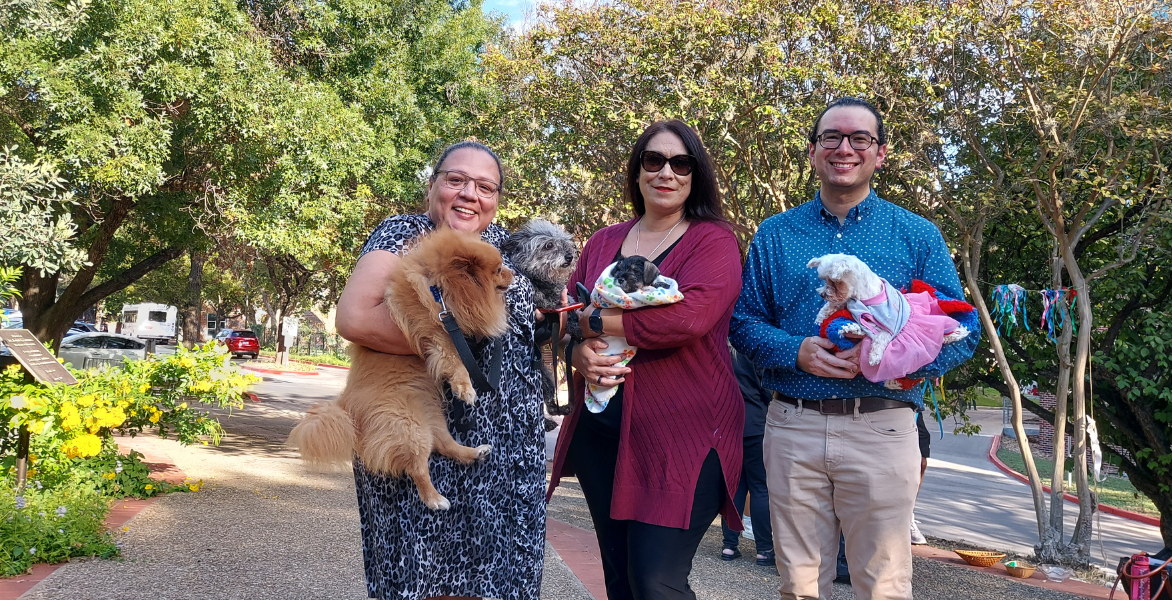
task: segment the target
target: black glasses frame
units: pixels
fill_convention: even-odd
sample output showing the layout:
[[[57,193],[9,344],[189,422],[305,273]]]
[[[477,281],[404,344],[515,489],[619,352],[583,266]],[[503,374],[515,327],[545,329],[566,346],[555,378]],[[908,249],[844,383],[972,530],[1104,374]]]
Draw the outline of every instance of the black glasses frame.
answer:
[[[838,149],[841,145],[844,139],[849,140],[850,147],[858,151],[865,151],[878,142],[878,139],[873,136],[869,131],[863,130],[855,131],[848,134],[835,130],[827,130],[815,137],[820,146],[826,149]],[[828,144],[825,138],[828,135],[833,135],[840,136],[837,142],[832,145]],[[856,142],[856,137],[861,141],[863,136],[866,136],[866,145],[861,147]]]
[[[489,180],[481,179],[473,177],[462,171],[453,169],[436,171],[436,176],[440,178],[444,185],[452,189],[462,190],[468,185],[466,180],[463,185],[457,186],[449,181],[445,175],[450,174],[454,174],[473,182],[477,195],[483,198],[490,198],[498,194],[502,191],[502,186]],[[492,189],[488,191],[481,190],[482,186]]]
[[[655,151],[644,150],[640,154],[640,162],[642,169],[649,173],[657,173],[661,171],[665,165],[670,165],[671,169],[676,175],[683,176],[691,175],[697,165],[697,159],[693,156],[687,154],[683,154],[667,157],[660,153]]]

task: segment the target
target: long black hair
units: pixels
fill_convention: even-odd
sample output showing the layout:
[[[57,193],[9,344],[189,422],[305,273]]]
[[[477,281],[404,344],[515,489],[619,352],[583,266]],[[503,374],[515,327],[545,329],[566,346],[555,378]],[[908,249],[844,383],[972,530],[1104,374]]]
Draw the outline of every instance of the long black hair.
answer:
[[[651,124],[641,135],[635,143],[628,161],[624,192],[624,196],[637,216],[643,216],[646,212],[644,199],[639,186],[639,178],[641,171],[641,155],[653,136],[663,132],[670,132],[678,136],[683,142],[688,154],[696,158],[696,166],[692,173],[691,191],[684,204],[684,216],[691,221],[725,221],[723,201],[717,183],[714,165],[698,134],[690,126],[679,120],[666,120]]]

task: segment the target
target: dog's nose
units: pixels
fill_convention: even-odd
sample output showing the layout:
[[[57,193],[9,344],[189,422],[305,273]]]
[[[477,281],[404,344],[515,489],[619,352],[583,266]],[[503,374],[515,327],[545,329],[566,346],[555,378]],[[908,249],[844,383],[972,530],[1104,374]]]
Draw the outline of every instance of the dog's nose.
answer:
[[[565,261],[565,265],[569,265],[574,260],[574,256],[572,252],[567,252],[564,256]]]

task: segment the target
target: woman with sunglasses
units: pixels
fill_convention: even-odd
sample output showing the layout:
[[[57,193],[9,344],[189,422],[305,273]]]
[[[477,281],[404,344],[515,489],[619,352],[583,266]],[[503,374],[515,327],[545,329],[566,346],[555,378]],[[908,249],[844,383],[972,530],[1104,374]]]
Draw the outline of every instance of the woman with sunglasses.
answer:
[[[601,552],[609,600],[695,599],[687,580],[698,544],[718,512],[737,525],[741,522],[731,500],[740,476],[744,408],[727,345],[729,323],[741,284],[741,263],[737,240],[725,218],[714,167],[697,133],[684,123],[676,120],[654,123],[639,137],[628,161],[624,194],[636,218],[595,232],[586,244],[570,281],[571,290],[579,282],[591,288],[605,267],[619,258],[640,255],[657,264],[663,274],[676,280],[685,299],[677,303],[624,311],[616,309],[584,310],[579,319],[584,338],[571,351],[576,372],[574,398],[583,399],[585,380],[619,389],[601,413],[591,413],[578,400],[559,437],[548,498],[562,476],[576,475],[589,506]],[[623,337],[639,351],[627,367],[615,367],[620,357],[603,357],[595,353],[607,344],[594,338],[604,333]]]

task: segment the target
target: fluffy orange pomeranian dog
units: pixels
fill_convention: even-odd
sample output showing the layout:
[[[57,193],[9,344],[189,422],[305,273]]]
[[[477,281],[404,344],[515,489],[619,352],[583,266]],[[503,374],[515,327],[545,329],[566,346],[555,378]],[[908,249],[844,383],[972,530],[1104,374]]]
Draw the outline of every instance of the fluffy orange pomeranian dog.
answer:
[[[427,235],[406,253],[387,288],[385,305],[418,356],[386,355],[355,344],[351,346],[352,365],[343,391],[337,400],[313,406],[290,434],[288,444],[299,448],[302,458],[312,466],[339,466],[357,455],[369,471],[385,475],[410,477],[416,484],[421,501],[432,510],[447,510],[451,503],[434,488],[427,464],[433,450],[465,465],[488,455],[492,449],[488,444],[473,448],[457,444],[446,427],[441,386],[447,381],[456,397],[470,405],[476,400],[475,387],[439,317],[441,307],[432,294],[432,285],[441,291],[445,304],[466,336],[497,337],[506,332],[508,315],[503,294],[514,278],[497,249],[475,236],[445,228]]]

